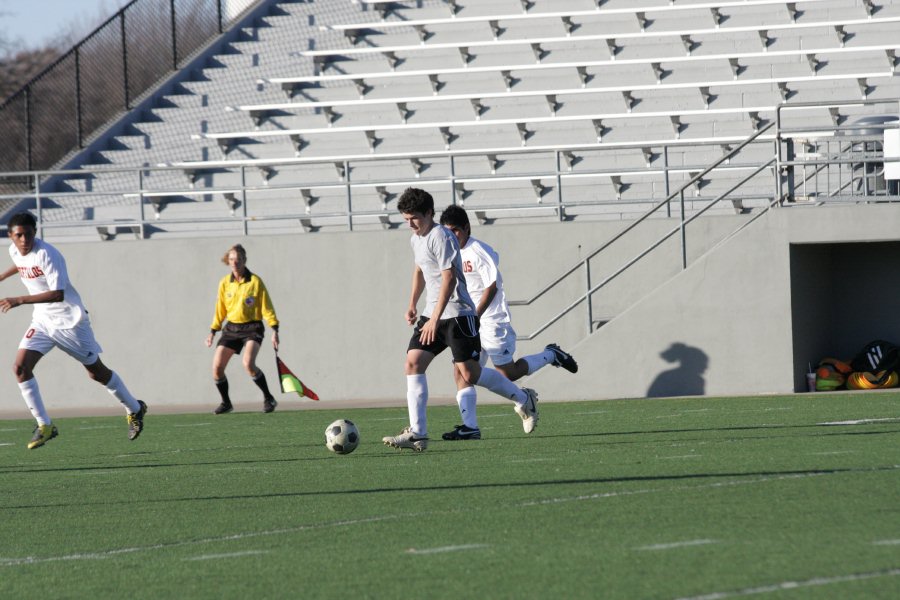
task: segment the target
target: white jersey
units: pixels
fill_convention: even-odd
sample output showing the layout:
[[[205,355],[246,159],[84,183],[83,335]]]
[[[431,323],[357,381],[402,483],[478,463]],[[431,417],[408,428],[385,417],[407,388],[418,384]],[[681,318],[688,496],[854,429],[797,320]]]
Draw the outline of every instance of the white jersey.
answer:
[[[59,302],[39,303],[34,305],[32,320],[50,330],[72,329],[79,323],[87,312],[78,293],[69,281],[65,260],[57,249],[40,239],[35,239],[33,249],[26,255],[22,256],[14,244],[10,244],[9,253],[29,294],[34,295],[49,291],[64,290],[64,300]]]
[[[499,255],[487,244],[470,236],[461,252],[464,273],[468,290],[477,307],[486,288],[496,282],[496,294],[480,318],[480,323],[508,323],[510,319],[509,307],[504,292],[502,277],[499,271]]]
[[[442,225],[435,224],[424,237],[413,233],[411,240],[415,262],[423,274],[425,282],[426,305],[421,315],[431,317],[437,302],[442,282],[442,272],[451,268],[456,278],[456,285],[440,318],[447,319],[459,316],[475,314],[475,306],[466,288],[466,279],[463,273],[458,242],[454,234]]]

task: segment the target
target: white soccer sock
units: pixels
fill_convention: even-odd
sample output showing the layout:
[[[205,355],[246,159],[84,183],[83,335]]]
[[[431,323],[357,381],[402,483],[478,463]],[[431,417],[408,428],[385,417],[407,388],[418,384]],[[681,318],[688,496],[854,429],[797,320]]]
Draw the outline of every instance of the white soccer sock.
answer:
[[[463,423],[467,428],[474,429],[478,428],[477,423],[476,409],[477,393],[473,386],[469,386],[457,391],[456,399],[460,412]]]
[[[33,416],[39,425],[47,425],[51,424],[51,420],[44,406],[36,378],[33,377],[27,381],[18,383],[22,395]]]
[[[518,404],[524,404],[527,399],[527,395],[518,387],[497,371],[486,366],[482,371],[476,385],[486,388],[499,395],[512,400]]]
[[[410,426],[413,433],[418,436],[423,437],[427,436],[427,428],[426,409],[428,398],[428,388],[426,374],[415,374],[413,375],[407,375],[407,398]]]
[[[140,411],[140,406],[137,400],[131,394],[119,376],[113,371],[112,375],[106,386],[107,391],[117,399],[121,403],[124,405],[131,415]]]
[[[541,351],[543,352],[522,357],[526,362],[528,369],[527,375],[530,375],[551,363],[555,360],[555,354],[549,350]]]

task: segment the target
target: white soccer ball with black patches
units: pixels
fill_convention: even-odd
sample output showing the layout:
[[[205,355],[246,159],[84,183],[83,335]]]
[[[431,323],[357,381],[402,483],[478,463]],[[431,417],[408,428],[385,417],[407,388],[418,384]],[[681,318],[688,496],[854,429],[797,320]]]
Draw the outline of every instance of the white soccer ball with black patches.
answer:
[[[338,454],[348,454],[354,451],[358,446],[360,439],[359,431],[356,425],[351,421],[344,419],[340,419],[331,423],[327,428],[325,432],[325,445],[329,450]]]

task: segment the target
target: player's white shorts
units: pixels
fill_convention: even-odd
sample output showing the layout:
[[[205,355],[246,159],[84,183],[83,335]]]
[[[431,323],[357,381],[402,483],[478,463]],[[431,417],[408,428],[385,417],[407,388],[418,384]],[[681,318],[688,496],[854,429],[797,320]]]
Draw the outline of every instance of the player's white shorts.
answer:
[[[93,364],[98,360],[102,349],[95,339],[89,319],[85,316],[74,328],[69,329],[49,330],[39,323],[32,322],[19,344],[19,349],[33,350],[45,355],[56,346],[86,366]]]
[[[481,356],[481,362],[483,366],[489,356],[494,366],[506,365],[513,362],[516,348],[516,333],[509,323],[489,323],[480,324],[480,337],[482,349]]]

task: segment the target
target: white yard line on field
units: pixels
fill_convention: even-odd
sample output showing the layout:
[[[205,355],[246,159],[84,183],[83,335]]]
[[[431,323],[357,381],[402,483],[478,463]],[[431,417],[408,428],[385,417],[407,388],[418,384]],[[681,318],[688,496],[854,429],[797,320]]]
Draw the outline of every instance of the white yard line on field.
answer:
[[[661,460],[674,459],[689,459],[702,457],[704,455],[696,454],[691,454],[687,455],[682,455],[666,456],[656,457]]]
[[[421,549],[413,548],[406,550],[407,554],[423,555],[470,550],[490,547],[486,544],[467,544],[465,545],[460,545]]]
[[[873,545],[884,546],[900,545],[900,539],[889,539],[887,540],[878,540],[873,542]]]
[[[865,419],[841,421],[816,423],[817,425],[830,426],[869,424],[883,422],[900,422],[900,417],[889,417],[885,418],[879,418]]]
[[[237,541],[251,538],[289,534],[334,527],[347,527],[408,517],[413,515],[389,515],[361,519],[310,524],[290,528],[240,533],[224,536],[133,547],[120,548],[97,552],[41,557],[0,558],[0,567],[36,564],[65,561],[90,560],[101,560],[120,555],[190,546],[223,542]]]
[[[634,548],[637,550],[646,551],[653,551],[674,549],[688,547],[720,543],[716,540],[704,539],[699,539],[697,540],[690,540],[677,542],[656,544]]]
[[[269,554],[269,550],[252,550],[248,551],[236,552],[231,553],[211,554],[197,556],[183,559],[186,561],[211,560],[249,556],[265,554]]]
[[[204,423],[186,424],[178,424],[172,426],[174,427],[195,427],[208,426],[212,425],[212,422],[202,422]]]
[[[881,571],[815,578],[802,581],[788,581],[746,589],[711,593],[697,596],[684,597],[677,600],[722,600],[730,598],[780,592],[802,588],[806,588],[885,577],[900,576],[900,568]]]

